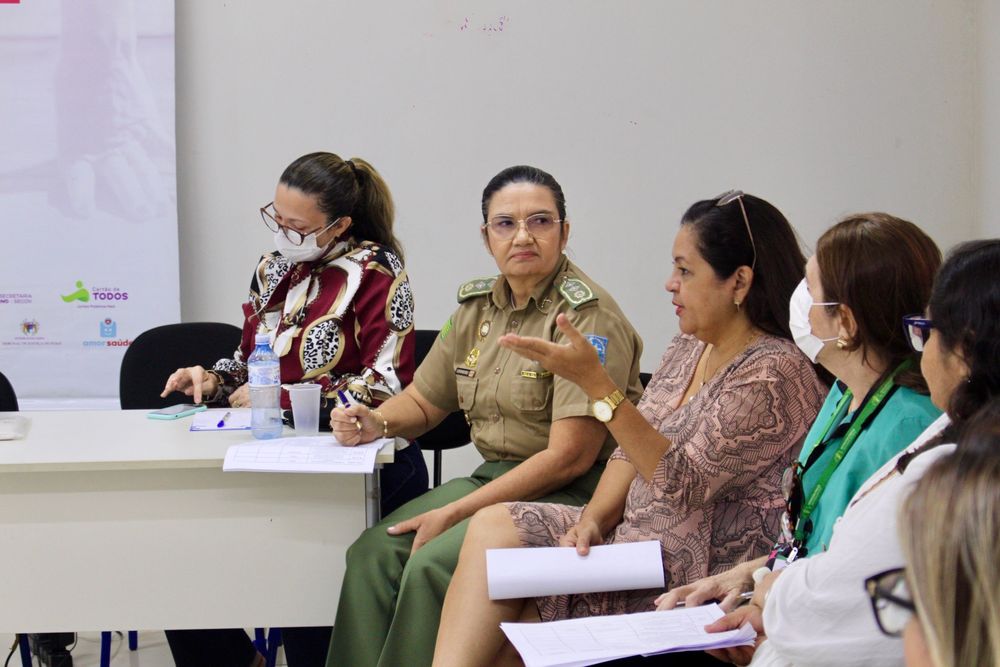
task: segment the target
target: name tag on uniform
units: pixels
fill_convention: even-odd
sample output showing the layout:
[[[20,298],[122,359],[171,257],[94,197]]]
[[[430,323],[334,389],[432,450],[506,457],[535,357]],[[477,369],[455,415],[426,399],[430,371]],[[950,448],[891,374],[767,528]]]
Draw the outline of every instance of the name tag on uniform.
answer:
[[[522,377],[534,379],[542,379],[547,378],[552,376],[551,372],[544,370],[537,371],[529,370],[522,370],[519,375]]]
[[[469,377],[471,378],[475,376],[476,372],[475,370],[462,367],[455,367],[455,374],[461,376]]]

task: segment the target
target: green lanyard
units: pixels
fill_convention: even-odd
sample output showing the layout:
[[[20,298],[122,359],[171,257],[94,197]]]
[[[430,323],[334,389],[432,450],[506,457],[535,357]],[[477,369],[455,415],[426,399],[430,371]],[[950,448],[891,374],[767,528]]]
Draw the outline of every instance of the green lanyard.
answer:
[[[839,465],[851,448],[869,419],[878,409],[892,389],[897,375],[911,365],[912,361],[906,360],[895,369],[881,384],[872,396],[868,399],[858,415],[852,422],[840,445],[814,487],[800,513],[794,533],[795,542],[798,546],[805,542],[807,521],[818,504],[827,484]],[[852,392],[848,389],[840,400],[816,445],[824,442],[835,422],[838,423],[843,418],[845,409],[852,396]]]

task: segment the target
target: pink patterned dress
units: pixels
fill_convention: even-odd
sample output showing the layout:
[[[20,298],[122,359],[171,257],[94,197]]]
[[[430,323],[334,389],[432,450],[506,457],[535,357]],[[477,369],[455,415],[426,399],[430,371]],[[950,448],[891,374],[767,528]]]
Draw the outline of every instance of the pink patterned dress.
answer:
[[[678,335],[669,345],[638,406],[645,418],[673,443],[660,460],[650,484],[637,474],[628,491],[623,520],[604,540],[609,543],[659,540],[667,588],[681,585],[766,554],[779,532],[779,522],[784,503],[779,485],[783,470],[793,462],[826,393],[811,365],[791,341],[767,335],[759,337],[700,389],[689,402],[679,406],[692,378],[705,344],[690,336]],[[542,620],[649,611],[661,589],[539,597],[536,601]],[[583,508],[553,504],[516,502],[507,504],[524,546],[557,546],[560,537],[577,523]],[[620,447],[611,458],[628,459]]]

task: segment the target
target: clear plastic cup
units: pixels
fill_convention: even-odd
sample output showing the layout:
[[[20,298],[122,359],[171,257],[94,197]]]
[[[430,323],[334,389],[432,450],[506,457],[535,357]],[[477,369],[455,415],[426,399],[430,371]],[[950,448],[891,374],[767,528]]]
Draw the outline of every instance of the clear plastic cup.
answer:
[[[314,436],[319,433],[320,385],[313,383],[306,383],[289,386],[289,393],[292,409],[295,435]]]

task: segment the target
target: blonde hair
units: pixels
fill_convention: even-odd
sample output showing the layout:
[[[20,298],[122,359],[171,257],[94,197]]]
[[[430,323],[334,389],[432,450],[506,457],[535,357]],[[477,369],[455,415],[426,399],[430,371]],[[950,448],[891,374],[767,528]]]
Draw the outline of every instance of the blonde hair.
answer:
[[[1000,666],[1000,503],[1000,400],[994,398],[970,421],[959,442],[957,451],[934,464],[917,483],[901,508],[900,535],[902,549],[908,565],[908,580],[931,657],[936,667]]]

